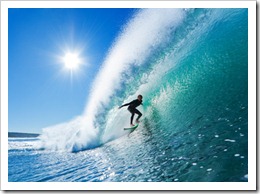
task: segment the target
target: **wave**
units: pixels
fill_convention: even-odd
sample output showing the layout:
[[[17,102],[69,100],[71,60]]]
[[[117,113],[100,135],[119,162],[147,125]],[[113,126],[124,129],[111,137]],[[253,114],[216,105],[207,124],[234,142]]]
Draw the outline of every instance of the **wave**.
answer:
[[[211,100],[217,97],[216,91],[221,85],[217,78],[210,82],[210,81],[223,66],[233,63],[224,63],[221,67],[207,66],[205,64],[216,64],[222,61],[226,51],[222,51],[222,55],[215,57],[214,55],[220,50],[213,50],[208,52],[205,48],[209,47],[209,42],[216,45],[220,45],[227,40],[221,31],[217,32],[222,36],[217,40],[211,37],[217,26],[221,25],[231,18],[240,14],[240,10],[196,9],[142,9],[136,13],[125,26],[120,34],[116,39],[108,53],[106,58],[94,82],[83,114],[75,118],[68,122],[45,128],[41,137],[41,147],[46,149],[70,151],[75,152],[93,148],[120,137],[126,134],[123,128],[129,124],[129,113],[125,110],[118,110],[118,106],[124,103],[135,99],[138,94],[144,95],[144,105],[141,110],[146,118],[151,118],[152,125],[160,127],[174,125],[176,128],[181,127],[172,119],[173,115],[181,121],[185,118],[189,111],[193,111],[199,107],[194,104],[188,107],[181,103],[190,101],[194,102],[198,101],[197,105],[201,103],[201,107],[208,106]],[[202,91],[197,84],[203,80],[203,76],[208,78],[209,83],[218,83],[213,85],[212,94],[207,90]],[[209,102],[205,102],[200,99],[204,93],[212,95]],[[201,91],[201,96],[197,95],[197,91]],[[200,118],[197,113],[192,116]],[[219,93],[220,98],[224,93]],[[203,57],[198,57],[203,53]],[[206,52],[209,56],[204,56]]]
[[[174,30],[183,20],[185,16],[185,11],[181,9],[144,9],[137,12],[125,27],[115,41],[106,58],[99,73],[98,74],[93,85],[84,113],[80,116],[66,123],[60,124],[43,129],[43,134],[41,137],[42,142],[41,146],[48,149],[60,150],[77,151],[87,149],[98,146],[109,139],[104,140],[101,136],[105,133],[105,128],[117,128],[117,130],[121,130],[126,123],[126,120],[117,116],[123,112],[116,110],[119,104],[122,103],[124,96],[116,97],[117,104],[112,103],[113,108],[111,110],[111,98],[115,97],[116,91],[122,89],[126,75],[131,76],[130,68],[137,67],[143,65],[155,49],[167,41],[170,35]],[[109,114],[113,116],[106,121],[105,120],[106,126],[102,125],[102,116],[100,116],[110,109]],[[134,96],[132,94],[127,100],[131,99]],[[119,136],[124,134],[120,133]]]

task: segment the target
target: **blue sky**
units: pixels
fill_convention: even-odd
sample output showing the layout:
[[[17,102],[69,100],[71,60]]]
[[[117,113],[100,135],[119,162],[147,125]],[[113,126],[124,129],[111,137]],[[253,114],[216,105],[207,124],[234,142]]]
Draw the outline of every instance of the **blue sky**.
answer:
[[[9,131],[40,133],[42,128],[57,124],[70,120],[84,111],[90,88],[99,68],[120,31],[134,13],[135,9],[45,9],[41,8],[27,9],[9,8],[8,13],[8,124]],[[77,52],[82,61],[82,63],[77,70],[73,70],[65,69],[62,59],[67,52]]]

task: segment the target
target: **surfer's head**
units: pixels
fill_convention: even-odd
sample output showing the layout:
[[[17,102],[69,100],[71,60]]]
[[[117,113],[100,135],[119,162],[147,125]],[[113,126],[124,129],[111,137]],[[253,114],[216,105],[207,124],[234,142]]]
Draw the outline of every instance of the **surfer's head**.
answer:
[[[142,101],[143,96],[142,95],[138,95],[138,97],[137,97],[139,101]]]

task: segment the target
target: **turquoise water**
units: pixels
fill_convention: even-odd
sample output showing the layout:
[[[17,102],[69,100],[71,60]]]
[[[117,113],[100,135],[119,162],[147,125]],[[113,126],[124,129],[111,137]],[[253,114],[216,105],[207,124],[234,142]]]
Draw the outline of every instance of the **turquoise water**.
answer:
[[[130,27],[142,20],[140,16],[151,17],[152,13],[136,13],[136,21],[125,28],[122,36],[117,39],[104,64],[109,70],[103,69],[95,82],[96,86],[101,86],[100,90],[93,91],[92,100],[87,103],[85,114],[67,123],[44,129],[41,139],[9,140],[9,181],[129,181],[212,182],[247,181],[248,167],[248,40],[248,9],[185,9],[167,13],[174,19],[163,18],[153,25],[160,25],[157,31],[152,28],[143,31],[151,36],[151,42],[143,42],[133,39],[129,41],[141,46],[131,50],[131,45],[125,47],[123,43],[127,38],[140,31]],[[143,113],[142,121],[137,129],[130,133],[122,129],[129,124],[130,115],[125,108],[118,110],[118,106],[136,98],[137,94],[143,94],[144,105],[138,109]],[[102,94],[102,89],[112,92],[95,99],[95,93]],[[119,66],[112,64],[115,57],[121,62]],[[111,84],[104,85],[102,81],[108,79],[112,79]],[[88,112],[92,112],[94,116],[90,118]],[[115,81],[111,77],[111,73],[115,75]],[[117,50],[124,51],[118,54]]]

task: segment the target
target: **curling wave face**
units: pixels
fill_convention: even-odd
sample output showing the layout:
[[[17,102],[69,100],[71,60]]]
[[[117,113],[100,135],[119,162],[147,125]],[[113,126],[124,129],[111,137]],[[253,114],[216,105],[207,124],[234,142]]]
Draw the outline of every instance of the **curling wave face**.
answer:
[[[234,127],[243,129],[243,136],[247,137],[247,22],[247,10],[243,9],[145,9],[136,13],[123,29],[111,48],[96,78],[83,114],[65,123],[43,129],[40,146],[45,149],[71,151],[79,151],[93,148],[118,138],[126,134],[122,129],[129,124],[129,113],[125,110],[118,110],[118,106],[135,99],[138,94],[143,94],[144,105],[141,109],[145,118],[137,130],[147,130],[152,131],[155,138],[164,145],[172,145],[173,137],[179,138],[183,137],[183,141],[189,142],[205,135],[205,129],[208,136],[213,138],[217,143],[215,136],[221,134],[225,135],[227,139],[232,139],[230,134],[234,132]],[[245,137],[240,142],[241,148],[248,145]],[[184,132],[190,135],[182,137]],[[201,145],[206,145],[207,141],[203,141]]]

